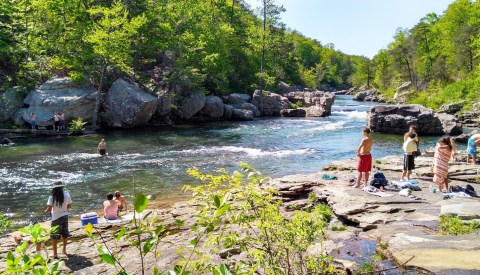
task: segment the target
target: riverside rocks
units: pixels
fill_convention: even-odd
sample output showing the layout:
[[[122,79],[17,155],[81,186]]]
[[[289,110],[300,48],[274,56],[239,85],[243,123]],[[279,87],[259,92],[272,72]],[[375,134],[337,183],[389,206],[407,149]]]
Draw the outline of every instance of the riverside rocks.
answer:
[[[315,106],[316,107],[320,107],[324,110],[321,115],[313,115],[318,117],[323,116],[327,116],[331,114],[331,108],[334,102],[335,94],[331,92],[313,91],[306,91],[304,92],[298,91],[294,92],[291,92],[285,95],[291,102],[296,103],[300,101],[304,106],[309,107]],[[308,117],[308,110],[307,115]]]
[[[453,114],[451,115],[455,114],[461,110],[464,104],[464,101],[460,102],[457,102],[443,105],[440,107],[438,112],[442,113]]]
[[[261,92],[260,90],[255,90],[252,100],[252,104],[257,107],[261,116],[280,116],[282,110],[288,109],[290,105],[290,101],[287,98],[277,94],[266,91]]]
[[[281,116],[286,117],[305,117],[306,115],[306,111],[304,109],[300,109],[301,108],[297,109],[285,109],[281,111]]]
[[[113,83],[107,95],[106,102],[107,111],[106,115],[109,126],[113,127],[130,128],[146,124],[156,111],[159,99],[152,95],[141,90],[137,84],[126,79],[120,78]]]
[[[195,93],[190,95],[182,101],[180,106],[181,114],[182,118],[187,120],[191,118],[205,106],[206,100],[206,96],[202,93]]]
[[[220,98],[216,96],[206,96],[206,101],[204,106],[200,111],[199,113],[213,118],[219,118],[223,117],[224,113],[224,104],[221,98]]]
[[[247,94],[233,93],[227,97],[226,103],[233,105],[238,104],[248,103],[249,102],[251,97],[248,95]]]
[[[453,115],[442,113],[435,113],[431,110],[420,105],[388,105],[386,106],[376,106],[371,109],[367,117],[367,127],[376,132],[403,134],[403,133],[407,132],[410,125],[416,125],[418,129],[419,134],[429,135],[442,134],[456,135],[462,133],[462,126]]]
[[[10,119],[11,116],[23,106],[23,98],[22,94],[24,93],[24,89],[20,87],[14,87],[4,92],[0,92],[0,122],[4,122]]]
[[[56,111],[64,111],[66,121],[76,118],[83,118],[84,122],[92,119],[96,100],[96,91],[93,86],[89,84],[83,85],[79,85],[67,78],[53,78],[28,94],[24,101],[28,108],[22,108],[16,112],[12,119],[16,125],[22,125],[30,120],[30,115],[32,112],[36,114],[36,124],[40,126],[49,126],[53,125],[53,116]]]

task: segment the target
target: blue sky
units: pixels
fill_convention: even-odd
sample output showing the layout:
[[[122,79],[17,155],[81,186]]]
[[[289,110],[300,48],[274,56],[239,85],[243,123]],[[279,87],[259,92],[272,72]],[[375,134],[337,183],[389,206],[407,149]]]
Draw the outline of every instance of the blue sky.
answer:
[[[282,14],[282,20],[290,29],[295,29],[306,36],[319,40],[322,44],[333,43],[336,49],[348,54],[363,55],[371,58],[381,49],[385,48],[392,40],[397,28],[412,28],[423,17],[431,11],[441,15],[453,0],[277,0],[276,3],[284,6],[287,11]],[[262,0],[244,0],[251,5],[256,7]]]

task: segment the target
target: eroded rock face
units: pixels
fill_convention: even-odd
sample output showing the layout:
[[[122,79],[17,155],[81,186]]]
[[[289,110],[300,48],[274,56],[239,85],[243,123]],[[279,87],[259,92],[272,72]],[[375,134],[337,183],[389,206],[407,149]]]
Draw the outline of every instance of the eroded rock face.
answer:
[[[205,106],[206,98],[206,96],[202,93],[195,93],[190,95],[182,101],[180,108],[182,116],[182,118],[186,119],[190,119]]]
[[[403,133],[407,132],[410,125],[416,125],[419,133],[425,135],[445,134],[454,135],[459,134],[463,131],[461,125],[455,117],[451,115],[439,113],[435,114],[432,110],[419,105],[389,105],[385,106],[376,106],[372,108],[367,116],[367,127],[376,132],[403,134]]]
[[[17,111],[23,106],[23,89],[20,87],[14,87],[4,92],[0,92],[0,122],[4,122],[10,119],[14,114]]]
[[[228,120],[232,119],[234,107],[232,105],[226,104],[224,106],[224,119]]]
[[[370,98],[374,96],[378,95],[378,94],[377,90],[373,89],[371,90],[370,90],[359,92],[352,98],[352,100],[361,101],[373,101],[367,99]]]
[[[306,117],[322,117],[326,116],[326,113],[323,107],[315,106],[311,106],[311,107],[304,108],[305,112],[306,110]]]
[[[141,90],[137,84],[121,77],[113,83],[109,90],[106,100],[106,106],[107,110],[106,115],[109,126],[113,127],[128,128],[132,128],[137,126],[146,124],[151,118],[156,111],[159,99],[155,96]]]
[[[220,98],[216,96],[208,96],[207,95],[206,100],[204,107],[200,110],[200,114],[213,118],[219,118],[223,117],[224,113],[224,104],[221,98]]]
[[[261,116],[280,116],[282,110],[289,108],[290,104],[289,100],[287,98],[277,94],[266,91],[261,92],[257,89],[254,93],[252,100],[252,104],[257,107]]]
[[[49,126],[53,125],[53,116],[55,112],[63,111],[66,121],[70,120],[74,118],[81,118],[85,121],[92,121],[96,100],[96,91],[91,84],[81,85],[75,83],[68,78],[53,78],[42,85],[37,89],[30,92],[24,100],[24,103],[30,107],[22,108],[14,114],[13,120],[15,124],[20,125],[30,121],[30,114],[35,112],[36,118],[36,124],[40,126]]]

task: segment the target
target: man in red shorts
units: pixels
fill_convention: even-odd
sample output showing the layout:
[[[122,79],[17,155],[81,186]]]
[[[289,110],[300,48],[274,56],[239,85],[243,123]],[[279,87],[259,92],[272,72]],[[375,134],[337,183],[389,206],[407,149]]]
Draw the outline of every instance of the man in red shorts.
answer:
[[[363,139],[357,149],[356,154],[359,158],[358,167],[358,176],[356,181],[355,188],[360,188],[360,182],[362,178],[362,173],[365,173],[365,179],[364,186],[367,186],[368,182],[369,174],[371,170],[372,166],[372,162],[371,149],[373,144],[373,140],[369,136],[371,130],[365,127],[362,131],[363,135]]]

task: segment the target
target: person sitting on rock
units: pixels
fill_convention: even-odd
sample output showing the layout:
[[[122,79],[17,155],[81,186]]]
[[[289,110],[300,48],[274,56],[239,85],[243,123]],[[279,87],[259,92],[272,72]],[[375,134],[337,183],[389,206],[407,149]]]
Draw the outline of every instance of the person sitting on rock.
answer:
[[[115,191],[114,196],[115,196],[115,200],[119,202],[120,203],[119,208],[120,211],[124,210],[127,211],[127,203],[125,197],[122,195],[121,195],[119,191]]]
[[[114,196],[112,193],[108,193],[106,197],[108,199],[107,200],[103,202],[104,210],[104,215],[105,219],[114,220],[118,218],[118,211],[120,203],[119,201],[115,200],[113,200]]]

